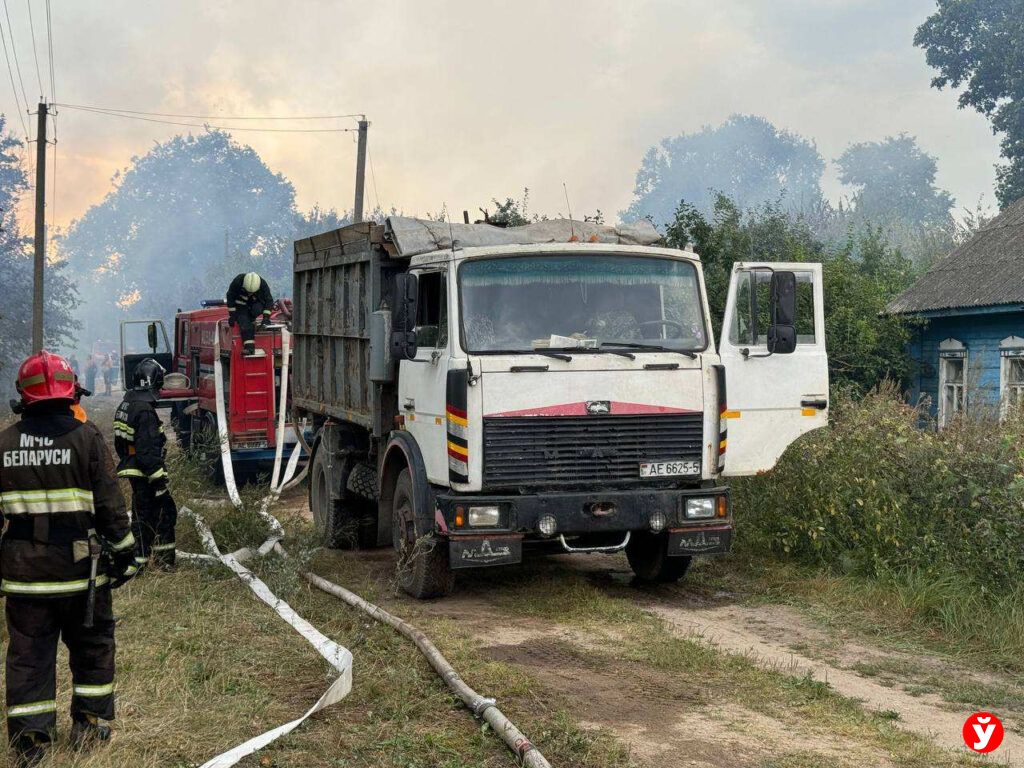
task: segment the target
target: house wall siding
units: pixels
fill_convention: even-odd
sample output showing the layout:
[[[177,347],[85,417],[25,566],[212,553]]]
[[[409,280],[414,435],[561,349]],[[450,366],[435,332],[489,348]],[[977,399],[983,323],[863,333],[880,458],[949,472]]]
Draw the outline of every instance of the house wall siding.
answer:
[[[1000,363],[999,344],[1005,338],[1014,335],[1024,337],[1024,312],[1010,312],[1001,314],[955,315],[930,319],[915,335],[910,345],[910,353],[916,364],[916,372],[911,389],[911,402],[916,403],[924,396],[930,398],[930,410],[933,417],[937,414],[939,371],[939,344],[949,337],[966,345],[968,353],[967,395],[969,411],[985,407],[998,408],[1000,393]]]

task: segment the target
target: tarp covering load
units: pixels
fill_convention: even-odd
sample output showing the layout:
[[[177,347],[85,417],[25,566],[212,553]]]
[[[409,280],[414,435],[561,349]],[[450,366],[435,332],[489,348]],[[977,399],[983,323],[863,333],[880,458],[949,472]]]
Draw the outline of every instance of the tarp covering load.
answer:
[[[486,224],[461,224],[393,216],[385,220],[386,233],[403,258],[434,251],[451,249],[453,236],[456,248],[526,244],[567,243],[574,237],[583,242],[648,246],[661,244],[662,237],[650,222],[645,220],[616,227],[563,219],[545,220],[522,226],[504,228]]]

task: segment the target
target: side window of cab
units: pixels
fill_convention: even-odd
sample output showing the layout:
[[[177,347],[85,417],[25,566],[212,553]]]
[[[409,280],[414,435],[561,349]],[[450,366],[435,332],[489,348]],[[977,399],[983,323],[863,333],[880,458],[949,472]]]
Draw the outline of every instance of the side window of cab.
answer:
[[[422,348],[437,349],[447,347],[448,339],[447,288],[447,274],[444,270],[419,274],[418,281],[417,316],[415,329],[418,346]]]

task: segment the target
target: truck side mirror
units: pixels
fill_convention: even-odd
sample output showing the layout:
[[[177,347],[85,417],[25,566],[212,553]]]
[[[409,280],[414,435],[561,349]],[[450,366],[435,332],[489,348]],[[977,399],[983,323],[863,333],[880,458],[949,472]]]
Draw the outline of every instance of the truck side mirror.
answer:
[[[767,346],[770,354],[791,354],[796,348],[796,331],[795,327],[796,311],[796,277],[793,272],[776,271],[772,273],[770,285],[770,314],[771,322],[767,336]]]
[[[398,275],[396,279],[396,304],[394,330],[399,331],[410,332],[415,328],[417,309],[418,287],[418,279],[416,275],[407,273]]]
[[[156,323],[149,323],[147,327],[147,338],[148,344],[153,354],[157,353],[158,344],[158,340]]]
[[[418,342],[416,333],[413,331],[400,331],[396,330],[391,333],[391,354],[393,359],[411,359],[416,356],[418,349]]]

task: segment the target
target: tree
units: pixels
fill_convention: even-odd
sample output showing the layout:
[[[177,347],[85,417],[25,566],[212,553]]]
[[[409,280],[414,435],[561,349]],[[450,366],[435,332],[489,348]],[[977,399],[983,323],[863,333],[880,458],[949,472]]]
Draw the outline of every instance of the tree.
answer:
[[[951,211],[955,202],[950,194],[938,188],[935,183],[937,168],[936,158],[922,151],[913,137],[903,134],[895,137],[887,137],[881,141],[855,144],[846,149],[836,161],[841,182],[855,189],[851,202],[858,218],[880,225],[895,222],[922,229],[949,229],[952,225]]]
[[[87,305],[83,315],[90,338],[114,338],[117,320],[127,317],[154,317],[169,320],[178,307],[195,307],[200,299],[222,297],[227,286],[225,278],[240,271],[255,270],[267,277],[276,294],[290,293],[292,241],[299,223],[292,184],[281,175],[270,170],[251,147],[235,143],[227,133],[214,130],[198,136],[177,136],[157,146],[141,157],[133,157],[128,169],[114,177],[115,189],[71,226],[60,244],[61,253],[73,265]]]
[[[964,88],[959,97],[960,108],[971,107],[991,120],[994,133],[1001,136],[1001,155],[1007,162],[997,167],[997,197],[1002,208],[1024,196],[1024,0],[937,0],[937,10],[916,31],[914,43],[926,51],[926,60],[939,74],[931,80],[934,88]]]
[[[910,363],[904,349],[909,336],[906,321],[883,313],[889,300],[908,286],[914,277],[911,265],[899,250],[891,247],[879,228],[866,228],[835,245],[819,241],[806,222],[769,203],[746,213],[725,195],[718,195],[710,219],[685,200],[678,207],[673,221],[667,228],[666,242],[672,247],[683,248],[688,242],[701,257],[716,338],[720,336],[731,271],[734,261],[761,261],[822,262],[831,384],[865,392],[885,378],[901,379],[909,373]]]
[[[29,239],[22,236],[16,215],[17,204],[28,188],[26,173],[16,152],[24,145],[7,131],[6,117],[0,115],[0,298],[0,390],[7,392],[13,390],[13,379],[18,365],[31,352],[33,284],[33,258]],[[67,277],[65,263],[50,260],[45,271],[44,316],[44,341],[47,347],[54,349],[70,344],[78,325],[72,317],[78,302],[78,296],[74,285]]]
[[[782,200],[790,211],[799,211],[816,207],[823,201],[819,183],[824,169],[824,162],[813,143],[797,134],[777,128],[761,116],[735,115],[716,128],[707,126],[697,132],[666,139],[646,153],[636,177],[633,203],[620,215],[625,221],[648,217],[657,225],[666,225],[673,221],[678,202],[685,199],[704,216],[712,216],[717,193],[723,193],[742,210]]]

